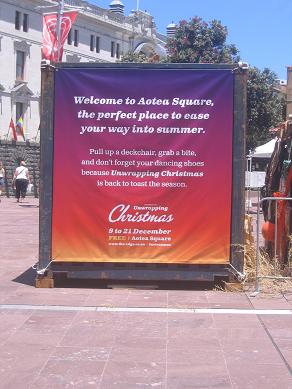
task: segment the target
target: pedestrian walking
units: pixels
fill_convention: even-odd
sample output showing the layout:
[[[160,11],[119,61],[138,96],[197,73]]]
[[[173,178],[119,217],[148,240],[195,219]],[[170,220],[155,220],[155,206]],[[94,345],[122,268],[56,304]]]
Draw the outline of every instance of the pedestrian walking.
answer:
[[[4,189],[4,182],[5,172],[2,161],[0,161],[0,201],[1,203],[1,198],[3,187]]]
[[[27,190],[28,184],[30,183],[30,179],[28,169],[26,165],[25,161],[21,161],[19,166],[16,169],[13,178],[13,187],[16,191],[16,196],[17,202],[20,202],[25,198]]]

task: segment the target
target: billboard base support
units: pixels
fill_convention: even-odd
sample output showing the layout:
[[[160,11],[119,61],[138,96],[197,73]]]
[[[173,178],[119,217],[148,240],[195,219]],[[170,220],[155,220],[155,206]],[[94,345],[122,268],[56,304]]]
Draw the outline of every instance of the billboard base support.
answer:
[[[165,264],[109,263],[71,263],[60,262],[56,263],[52,263],[50,270],[55,278],[60,276],[68,280],[73,279],[85,280],[116,281],[163,281],[180,281],[184,282],[188,281],[197,282],[215,282],[221,280],[227,282],[231,281],[230,273],[225,265],[176,265]]]
[[[236,282],[226,282],[224,283],[224,287],[225,291],[230,292],[242,292],[243,290],[243,284],[238,281]]]
[[[38,288],[54,288],[54,280],[52,271],[49,271],[45,273],[47,274],[41,275],[38,274],[35,280],[35,287]]]

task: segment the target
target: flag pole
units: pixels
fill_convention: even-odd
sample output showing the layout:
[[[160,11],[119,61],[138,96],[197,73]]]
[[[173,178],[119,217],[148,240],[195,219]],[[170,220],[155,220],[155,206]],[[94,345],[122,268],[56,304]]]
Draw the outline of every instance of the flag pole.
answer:
[[[64,0],[60,0],[59,3],[58,12],[57,29],[57,58],[58,62],[61,62],[60,59],[61,44],[60,40],[61,36],[61,24],[64,11]]]
[[[8,131],[6,135],[6,140],[8,140],[8,138],[10,130],[10,124],[8,130]]]
[[[36,135],[34,139],[35,139],[35,143],[36,142],[38,134],[39,134],[40,129],[40,125],[39,125]]]
[[[137,5],[136,10],[139,11],[139,0],[137,0]]]

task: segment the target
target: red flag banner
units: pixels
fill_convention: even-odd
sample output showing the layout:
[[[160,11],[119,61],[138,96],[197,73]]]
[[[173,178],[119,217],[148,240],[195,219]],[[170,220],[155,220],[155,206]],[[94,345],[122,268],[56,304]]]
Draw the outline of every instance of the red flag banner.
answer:
[[[17,135],[14,123],[12,118],[11,118],[9,126],[9,131],[11,128],[13,139],[16,140],[17,140]]]
[[[61,18],[60,30],[59,47],[59,59],[58,56],[58,32],[57,34],[58,26],[58,14],[54,13],[50,14],[43,15],[43,35],[42,58],[47,59],[53,62],[57,62],[62,60],[63,51],[63,47],[68,35],[71,28],[77,16],[78,11],[71,11],[69,12],[65,12]]]

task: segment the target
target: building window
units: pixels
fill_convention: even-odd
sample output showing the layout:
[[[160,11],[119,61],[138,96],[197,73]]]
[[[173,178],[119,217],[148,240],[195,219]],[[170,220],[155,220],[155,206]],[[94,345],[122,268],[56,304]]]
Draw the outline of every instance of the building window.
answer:
[[[79,31],[75,29],[74,32],[74,46],[77,47],[78,47],[79,42],[78,37],[79,39]]]
[[[116,47],[116,57],[119,58],[120,58],[120,44],[117,44]]]
[[[15,122],[16,124],[18,120],[22,117],[23,120],[24,108],[24,104],[19,102],[16,102],[16,113]]]
[[[111,57],[114,57],[115,55],[115,42],[111,41]]]
[[[29,15],[25,13],[23,15],[23,30],[24,32],[28,32],[29,26]]]
[[[94,51],[94,35],[90,35],[90,51]]]
[[[100,37],[96,37],[96,45],[95,49],[96,53],[99,53],[100,51]]]
[[[100,51],[100,38],[96,36],[92,35],[90,35],[90,51],[94,51],[94,49],[96,53],[99,53]]]
[[[23,51],[17,50],[16,53],[16,80],[19,81],[23,81],[24,79],[25,58],[25,54]]]
[[[15,14],[15,28],[16,30],[20,30],[21,24],[21,13],[18,11],[16,11]]]
[[[29,26],[29,15],[26,13],[22,13],[18,11],[15,11],[15,28],[16,30],[20,30],[22,25],[23,32],[28,32]]]
[[[70,29],[68,35],[67,39],[67,43],[68,45],[72,45],[72,29]]]

